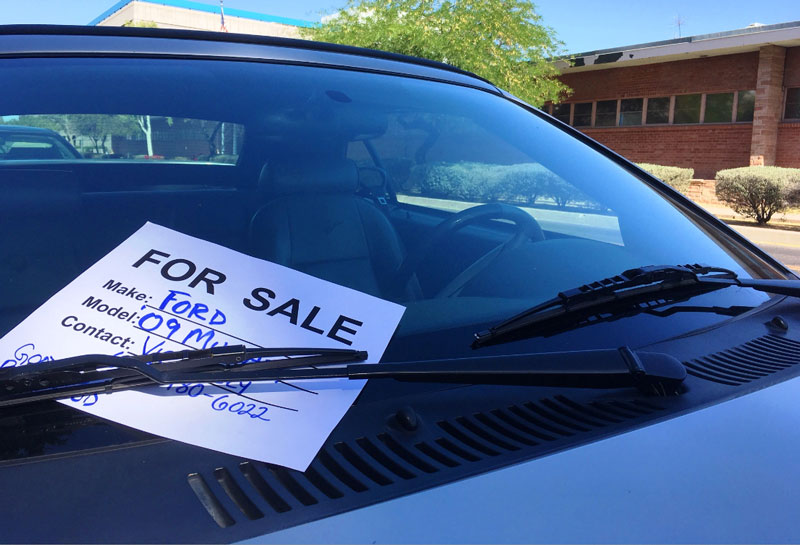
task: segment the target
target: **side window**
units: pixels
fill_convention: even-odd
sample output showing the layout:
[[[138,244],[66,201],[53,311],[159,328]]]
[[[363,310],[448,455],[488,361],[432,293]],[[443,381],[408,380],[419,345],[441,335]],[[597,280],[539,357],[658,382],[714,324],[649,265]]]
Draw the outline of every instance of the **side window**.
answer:
[[[32,131],[24,127],[4,127],[5,130],[0,129],[0,160],[10,161],[17,160],[64,160],[81,158],[79,154],[65,141],[56,133],[48,131]]]
[[[205,162],[227,164],[236,164],[244,141],[244,127],[240,124],[221,121],[148,115],[76,114],[50,114],[46,115],[6,115],[0,118],[0,148],[6,160],[25,155],[32,159],[114,159],[183,162]],[[44,148],[49,147],[58,149],[48,154]],[[37,145],[30,140],[35,135],[40,141]],[[30,149],[39,147],[38,151],[19,151],[23,148]]]

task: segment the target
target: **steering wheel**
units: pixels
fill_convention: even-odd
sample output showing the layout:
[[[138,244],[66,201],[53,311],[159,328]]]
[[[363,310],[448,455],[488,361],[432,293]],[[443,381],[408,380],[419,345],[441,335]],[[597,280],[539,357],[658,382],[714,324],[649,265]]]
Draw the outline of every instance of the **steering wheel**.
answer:
[[[456,296],[466,285],[504,252],[517,248],[529,240],[544,241],[544,234],[538,222],[528,213],[517,207],[500,203],[490,203],[469,208],[455,214],[435,227],[429,238],[407,255],[396,272],[396,285],[402,291],[424,261],[435,247],[464,227],[488,219],[503,219],[513,222],[516,228],[513,236],[480,257],[460,273],[436,294],[435,298]]]

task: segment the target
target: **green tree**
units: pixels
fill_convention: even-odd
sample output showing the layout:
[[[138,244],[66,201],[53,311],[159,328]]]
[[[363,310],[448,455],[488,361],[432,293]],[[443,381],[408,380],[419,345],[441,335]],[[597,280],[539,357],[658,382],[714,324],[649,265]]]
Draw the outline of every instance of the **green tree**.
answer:
[[[159,28],[155,22],[151,21],[139,21],[129,20],[121,25],[124,27],[151,28]]]
[[[109,138],[115,135],[120,136],[128,136],[134,133],[137,129],[132,116],[122,115],[90,114],[74,114],[69,116],[72,121],[72,126],[79,135],[91,138],[95,153],[109,153],[107,146]]]
[[[349,0],[343,9],[327,18],[320,26],[303,30],[305,37],[316,40],[385,50],[445,62],[483,77],[536,106],[562,98],[569,89],[555,78],[558,72],[549,59],[560,54],[562,45],[551,28],[544,26],[532,3],[526,0]]]
[[[47,114],[45,115],[21,115],[14,124],[24,126],[43,128],[52,130],[61,134],[66,138],[71,141],[79,134],[75,122],[75,116],[64,114]]]
[[[56,131],[74,144],[79,136],[91,139],[95,153],[109,153],[108,143],[112,136],[130,136],[136,133],[140,129],[135,116],[127,115],[87,114],[48,114],[44,115],[22,115],[12,124],[44,128]]]

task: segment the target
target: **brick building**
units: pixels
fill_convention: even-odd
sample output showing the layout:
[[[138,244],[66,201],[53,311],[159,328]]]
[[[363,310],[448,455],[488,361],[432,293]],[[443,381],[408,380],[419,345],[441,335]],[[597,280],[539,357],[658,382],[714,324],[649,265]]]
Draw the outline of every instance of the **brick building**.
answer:
[[[623,47],[579,54],[569,62],[559,61],[560,79],[574,91],[563,103],[546,106],[552,114],[634,161],[695,168],[697,178],[712,178],[719,169],[751,165],[772,165],[800,168],[800,26],[799,22],[771,25],[756,25],[740,30]]]

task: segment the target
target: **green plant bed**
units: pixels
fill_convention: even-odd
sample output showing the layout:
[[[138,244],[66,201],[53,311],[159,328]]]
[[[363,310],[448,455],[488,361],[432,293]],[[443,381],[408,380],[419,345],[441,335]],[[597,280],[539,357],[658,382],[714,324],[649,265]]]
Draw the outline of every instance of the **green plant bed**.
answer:
[[[653,175],[677,190],[684,193],[689,189],[690,183],[694,176],[694,170],[690,168],[685,168],[670,166],[666,166],[647,163],[636,163],[639,167]]]

